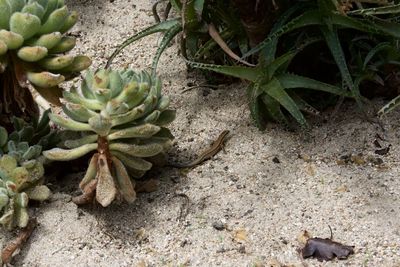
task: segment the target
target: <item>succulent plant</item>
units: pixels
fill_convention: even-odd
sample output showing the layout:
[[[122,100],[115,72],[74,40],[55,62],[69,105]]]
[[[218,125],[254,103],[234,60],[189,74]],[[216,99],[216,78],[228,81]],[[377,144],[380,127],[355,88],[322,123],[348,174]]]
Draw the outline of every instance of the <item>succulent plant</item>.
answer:
[[[16,227],[24,227],[28,224],[29,217],[27,209],[29,199],[40,201],[46,200],[50,195],[50,190],[43,183],[44,169],[41,158],[41,145],[36,145],[30,146],[26,141],[18,142],[9,139],[7,132],[4,127],[0,127],[0,145],[2,154],[0,158],[0,223],[8,229]],[[3,154],[6,150],[7,154]]]
[[[64,35],[77,21],[78,17],[76,12],[69,12],[63,0],[0,0],[0,76],[1,96],[0,109],[2,114],[12,114],[17,116],[38,115],[38,109],[28,89],[31,86],[48,101],[54,104],[60,104],[58,100],[62,92],[58,85],[65,80],[74,77],[80,71],[90,66],[91,61],[88,57],[80,55],[76,56],[64,54],[75,46],[75,37]],[[2,117],[2,122],[7,118]]]
[[[159,78],[152,77],[146,72],[137,73],[131,70],[118,71],[107,69],[101,69],[95,72],[88,71],[79,90],[73,86],[69,92],[64,91],[62,108],[69,119],[55,114],[49,114],[51,120],[58,125],[68,130],[80,132],[82,136],[64,142],[65,148],[56,148],[42,152],[50,160],[66,161],[76,159],[92,151],[97,151],[92,157],[85,175],[79,186],[83,192],[81,200],[75,199],[75,203],[82,204],[90,201],[95,197],[102,206],[107,207],[118,195],[131,204],[137,196],[134,190],[135,182],[131,178],[138,178],[143,176],[158,160],[162,159],[165,152],[171,145],[172,135],[166,127],[175,117],[175,111],[167,109],[170,101],[168,96],[161,96],[161,82]]]

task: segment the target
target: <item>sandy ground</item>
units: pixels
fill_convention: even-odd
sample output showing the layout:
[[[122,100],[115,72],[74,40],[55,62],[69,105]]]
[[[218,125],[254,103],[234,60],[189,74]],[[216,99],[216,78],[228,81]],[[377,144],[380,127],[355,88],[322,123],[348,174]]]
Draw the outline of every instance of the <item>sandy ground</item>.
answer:
[[[161,186],[156,192],[140,195],[134,204],[113,205],[106,209],[95,207],[79,208],[71,202],[71,193],[76,195],[78,183],[83,174],[72,174],[52,187],[55,193],[50,201],[32,209],[40,224],[24,249],[15,259],[14,266],[264,266],[400,266],[400,202],[399,157],[400,111],[394,112],[384,120],[386,131],[361,119],[353,104],[345,104],[338,115],[327,123],[317,120],[309,132],[289,132],[273,124],[263,134],[253,126],[248,112],[243,84],[222,87],[217,90],[196,89],[181,95],[188,82],[201,83],[201,78],[188,73],[177,52],[177,46],[173,44],[163,56],[158,69],[164,83],[164,92],[172,97],[172,105],[178,112],[177,119],[170,127],[177,139],[171,153],[172,159],[183,161],[194,156],[226,129],[231,130],[231,137],[226,146],[226,153],[221,152],[213,159],[183,175],[177,170],[167,168],[150,176],[159,180]],[[72,32],[79,37],[78,47],[73,51],[93,56],[95,67],[102,66],[114,47],[128,36],[153,23],[150,0],[83,1],[79,0],[68,0],[69,7],[80,12],[81,20]],[[333,228],[334,240],[355,246],[355,254],[347,260],[321,263],[315,260],[301,260],[297,251],[299,244],[296,237],[304,230],[310,231],[314,236],[329,237],[329,225]],[[115,62],[114,67],[148,68],[159,39],[158,34],[138,42],[125,50]],[[373,143],[376,133],[387,139],[381,142],[383,146],[393,145],[386,156],[376,155]],[[347,164],[339,164],[341,156],[360,154]],[[1,245],[12,234],[2,232]],[[179,220],[181,212],[186,210],[188,214]],[[186,194],[190,200],[185,199],[181,194]]]

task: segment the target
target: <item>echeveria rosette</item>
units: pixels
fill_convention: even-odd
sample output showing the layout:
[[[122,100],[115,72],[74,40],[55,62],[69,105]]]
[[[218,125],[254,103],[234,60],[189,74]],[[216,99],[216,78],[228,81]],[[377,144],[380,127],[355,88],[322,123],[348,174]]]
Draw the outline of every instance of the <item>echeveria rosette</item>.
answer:
[[[0,127],[0,148],[1,153],[0,158],[0,224],[9,229],[16,227],[25,227],[28,223],[29,217],[27,208],[28,208],[28,200],[43,201],[49,198],[50,194],[50,190],[43,183],[44,169],[41,158],[41,146],[37,145],[29,146],[28,142],[17,142],[9,138],[5,128]]]
[[[2,113],[11,114],[18,116],[37,114],[37,108],[28,89],[29,85],[33,86],[45,99],[54,104],[60,104],[58,99],[61,95],[61,89],[57,86],[67,79],[74,78],[80,71],[90,67],[91,61],[88,57],[79,55],[73,56],[65,53],[74,48],[76,42],[75,37],[64,35],[68,30],[74,26],[78,18],[76,11],[70,12],[64,4],[64,0],[0,0],[0,86],[2,86]]]
[[[131,204],[136,198],[134,178],[142,177],[165,153],[170,147],[173,138],[170,132],[165,126],[175,119],[175,111],[167,109],[170,101],[168,96],[161,96],[161,82],[159,78],[152,77],[146,72],[137,73],[131,70],[125,70],[119,71],[107,69],[101,69],[95,72],[88,71],[79,90],[73,86],[69,92],[64,91],[62,108],[68,118],[54,114],[49,115],[51,120],[58,125],[68,130],[80,132],[80,137],[64,141],[64,148],[56,148],[42,152],[50,160],[66,161],[73,160],[95,151],[91,159],[86,173],[79,186],[83,192],[82,196],[74,199],[75,203],[82,204],[90,202],[94,197],[103,207],[108,206],[118,195]]]

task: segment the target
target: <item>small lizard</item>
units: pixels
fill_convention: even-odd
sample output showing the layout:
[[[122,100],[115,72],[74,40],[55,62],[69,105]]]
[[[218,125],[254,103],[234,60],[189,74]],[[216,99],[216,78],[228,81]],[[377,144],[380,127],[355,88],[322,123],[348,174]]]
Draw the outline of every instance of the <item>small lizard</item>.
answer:
[[[201,153],[199,157],[192,161],[188,163],[181,164],[175,163],[168,164],[169,166],[177,168],[190,168],[200,164],[205,161],[212,158],[215,155],[222,149],[223,149],[224,143],[229,132],[228,130],[224,130],[219,136],[213,143],[210,148],[206,149],[205,151]]]

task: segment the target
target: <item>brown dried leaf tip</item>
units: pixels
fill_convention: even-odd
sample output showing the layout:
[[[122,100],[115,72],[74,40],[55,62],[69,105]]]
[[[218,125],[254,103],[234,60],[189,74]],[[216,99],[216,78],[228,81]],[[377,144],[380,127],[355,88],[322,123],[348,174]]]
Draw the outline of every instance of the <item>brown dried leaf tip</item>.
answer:
[[[309,238],[305,246],[301,251],[303,259],[311,257],[314,257],[318,259],[318,261],[330,261],[336,257],[339,259],[347,259],[348,255],[354,254],[354,246],[347,246],[337,242],[330,240],[332,239],[325,238],[325,239],[316,237],[318,238]]]

